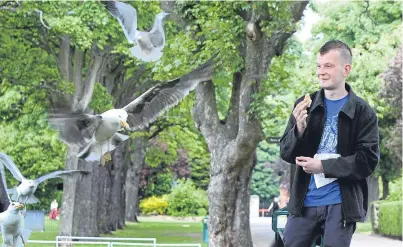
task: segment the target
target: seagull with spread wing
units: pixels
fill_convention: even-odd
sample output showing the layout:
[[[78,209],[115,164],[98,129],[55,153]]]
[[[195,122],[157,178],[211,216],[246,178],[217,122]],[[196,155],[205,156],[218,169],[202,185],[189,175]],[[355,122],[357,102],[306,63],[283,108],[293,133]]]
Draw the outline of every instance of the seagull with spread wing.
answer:
[[[2,162],[0,162],[0,168],[2,188],[4,189],[3,193],[7,194],[8,202],[8,207],[6,211],[0,213],[0,228],[2,233],[3,247],[16,247],[25,246],[25,244],[28,240],[31,233],[31,231],[21,227],[22,216],[20,213],[24,208],[24,204],[17,202],[13,202],[10,198],[7,193],[7,185],[4,170],[4,166]]]
[[[194,89],[200,82],[212,80],[213,63],[216,53],[209,61],[187,74],[179,78],[164,83],[160,83],[151,88],[127,105],[120,109],[111,109],[104,113],[98,115],[94,115],[81,113],[72,113],[60,112],[59,109],[54,109],[49,115],[49,121],[52,126],[59,131],[60,139],[69,145],[78,145],[81,149],[77,157],[90,161],[100,161],[102,156],[116,148],[121,143],[130,137],[117,132],[123,127],[131,131],[141,130],[147,127],[153,122],[163,113],[177,104]]]
[[[34,195],[35,192],[39,184],[46,180],[60,177],[73,174],[82,173],[88,173],[84,171],[74,170],[63,170],[55,171],[46,175],[40,177],[34,180],[27,179],[22,175],[20,171],[16,165],[9,156],[5,154],[0,152],[0,170],[3,177],[4,171],[4,165],[10,171],[14,178],[21,182],[16,188],[8,190],[8,193],[13,194],[12,201],[21,202],[25,204],[31,204],[36,203],[39,201]]]
[[[135,8],[128,4],[114,0],[110,1],[101,1],[105,6],[109,13],[118,20],[129,43],[133,44],[136,43],[136,45],[130,49],[133,55],[140,60],[148,62],[159,60],[163,55],[162,51],[165,46],[165,34],[163,26],[163,20],[169,13],[164,12],[158,13],[155,17],[153,26],[149,32],[139,31],[137,28],[137,12]]]

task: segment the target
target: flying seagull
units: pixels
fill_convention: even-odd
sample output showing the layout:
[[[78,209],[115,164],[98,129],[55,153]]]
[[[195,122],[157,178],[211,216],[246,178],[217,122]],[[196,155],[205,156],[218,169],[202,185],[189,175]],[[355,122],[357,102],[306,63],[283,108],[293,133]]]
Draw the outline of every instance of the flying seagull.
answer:
[[[63,170],[55,171],[46,175],[40,177],[34,180],[27,179],[23,176],[18,168],[9,156],[5,154],[0,152],[0,172],[4,175],[4,165],[10,171],[14,178],[21,182],[16,188],[8,190],[8,193],[13,194],[11,201],[21,202],[25,204],[32,204],[40,201],[34,196],[34,194],[39,184],[46,180],[63,176],[80,173],[88,173],[84,171],[74,170]]]
[[[77,145],[82,148],[78,154],[78,158],[83,158],[88,161],[99,161],[104,154],[115,149],[118,145],[128,139],[129,136],[117,132],[123,127],[127,129],[130,128],[127,122],[128,113],[122,109],[112,109],[100,114],[86,114],[79,112],[70,113],[60,109],[54,109],[52,113],[49,114],[49,123],[58,130],[62,141],[69,145]]]
[[[140,58],[142,61],[151,62],[159,60],[162,57],[163,53],[162,51],[165,46],[165,35],[163,27],[163,19],[170,13],[162,12],[157,14],[152,28],[149,32],[138,31],[136,37],[136,41],[138,45],[133,47],[130,49],[132,53],[135,57]]]
[[[8,195],[7,190],[7,184],[5,178],[4,167],[2,162],[0,162],[0,168],[2,188],[4,190],[1,192],[7,195],[8,203],[8,207],[5,211],[0,213],[0,227],[2,234],[3,247],[7,247],[9,246],[18,247],[25,246],[25,244],[28,240],[31,233],[31,231],[26,229],[21,228],[22,217],[20,213],[24,208],[24,204],[17,202],[13,202]]]
[[[129,43],[136,45],[130,49],[132,54],[137,58],[145,62],[156,61],[160,59],[163,55],[162,51],[165,46],[165,35],[163,27],[163,19],[170,13],[162,12],[155,16],[154,24],[149,32],[139,31],[137,28],[137,12],[135,8],[128,4],[114,0],[111,1],[101,1],[105,6],[109,13],[118,20]]]
[[[153,122],[163,113],[177,104],[194,89],[201,82],[211,80],[213,68],[213,61],[218,52],[205,63],[182,77],[163,83],[159,83],[122,108],[109,110],[101,114],[86,114],[79,112],[69,113],[56,108],[49,114],[49,122],[53,127],[59,131],[60,139],[67,144],[81,147],[78,157],[90,161],[99,161],[103,155],[115,149],[121,143],[130,137],[117,132],[123,127],[130,131],[135,131],[143,129],[147,127]]]

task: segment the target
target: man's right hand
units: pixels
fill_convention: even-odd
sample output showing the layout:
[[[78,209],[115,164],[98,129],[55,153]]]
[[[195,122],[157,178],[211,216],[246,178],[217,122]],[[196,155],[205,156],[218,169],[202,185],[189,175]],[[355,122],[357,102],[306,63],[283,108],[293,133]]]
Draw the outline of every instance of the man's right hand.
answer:
[[[307,109],[309,102],[304,101],[299,102],[293,111],[293,115],[296,121],[297,125],[298,135],[301,136],[302,136],[307,126],[307,124],[306,120],[308,115],[307,113]]]

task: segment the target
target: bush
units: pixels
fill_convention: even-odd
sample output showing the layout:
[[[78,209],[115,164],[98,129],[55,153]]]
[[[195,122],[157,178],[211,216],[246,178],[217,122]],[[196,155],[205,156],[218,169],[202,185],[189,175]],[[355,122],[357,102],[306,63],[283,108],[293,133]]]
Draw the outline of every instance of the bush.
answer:
[[[168,215],[177,216],[193,216],[201,214],[205,215],[207,214],[208,202],[207,195],[206,191],[196,188],[192,180],[188,179],[189,180],[179,180],[177,187],[173,188],[172,192],[168,195],[168,207],[167,211]],[[206,211],[201,211],[204,209]]]
[[[401,201],[402,199],[402,179],[401,177],[391,182],[389,187],[390,191],[389,195],[388,195],[386,200],[389,201]]]
[[[203,208],[199,208],[197,211],[197,215],[200,216],[206,216],[207,214],[207,210]]]
[[[139,207],[141,212],[148,215],[153,214],[165,214],[166,211],[168,206],[167,197],[166,195],[161,197],[156,197],[154,196],[141,200]]]
[[[145,188],[143,193],[144,197],[158,196],[162,196],[171,192],[171,186],[173,179],[172,173],[171,172],[167,170],[166,170],[161,171],[161,172],[151,176],[149,176],[148,181],[147,187]]]
[[[379,204],[378,223],[377,230],[374,226],[375,220],[375,215],[372,220],[372,225],[375,232],[383,235],[397,238],[402,239],[402,201],[389,202],[387,201],[380,201],[372,203],[371,207],[373,210],[374,204]]]

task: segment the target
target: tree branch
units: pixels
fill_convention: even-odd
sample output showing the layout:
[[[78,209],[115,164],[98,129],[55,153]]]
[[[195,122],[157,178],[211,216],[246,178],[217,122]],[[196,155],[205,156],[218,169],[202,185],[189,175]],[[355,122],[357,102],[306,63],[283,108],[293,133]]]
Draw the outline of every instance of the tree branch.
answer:
[[[239,128],[239,124],[238,120],[239,116],[239,111],[240,91],[240,87],[242,79],[242,75],[239,71],[233,74],[232,91],[229,108],[226,116],[226,120],[225,121],[227,130],[227,134],[235,134],[235,136],[231,136],[231,138],[236,138],[237,133],[238,133],[237,129]]]
[[[141,81],[144,83],[140,83],[139,80],[140,77],[143,76],[146,71],[146,66],[142,65],[137,68],[137,69],[135,73],[129,78],[124,81],[120,89],[117,89],[117,93],[113,94],[122,99],[124,98],[129,100],[128,101],[123,103],[128,103],[134,99],[135,95],[133,95],[137,92],[141,92],[144,91],[145,86],[146,87],[148,88],[156,83],[154,80],[149,80]]]
[[[60,64],[60,71],[62,75],[62,78],[66,81],[71,81],[70,74],[70,66],[71,68],[70,59],[70,49],[69,38],[68,36],[64,36],[63,38],[62,36],[60,47],[59,49],[58,60]]]
[[[84,52],[77,48],[77,47],[74,49],[73,62],[73,80],[75,87],[74,99],[78,99],[82,95],[84,86],[82,83],[82,70],[83,66]]]
[[[92,97],[93,92],[97,76],[98,73],[101,67],[104,57],[98,54],[95,50],[95,45],[94,45],[90,62],[88,67],[88,71],[85,78],[84,85],[84,90],[81,98],[73,107],[74,110],[79,110],[83,111],[87,108],[90,101]],[[75,101],[78,99],[74,99]]]
[[[49,51],[50,51],[54,58],[58,67],[59,71],[61,71],[61,68],[59,60],[55,52],[51,46],[48,39],[48,35],[45,33],[44,32],[43,28],[42,31],[39,32],[44,41],[45,42],[43,42],[48,50]]]
[[[287,40],[295,31],[285,32],[280,29],[273,31],[271,37],[267,37],[265,33],[263,33],[259,25],[256,25],[256,37],[255,41],[247,38],[245,44],[245,74],[241,83],[239,119],[239,129],[237,139],[237,150],[242,150],[245,152],[252,152],[256,147],[256,143],[263,139],[263,135],[261,131],[261,127],[257,118],[248,112],[253,101],[253,95],[258,93],[259,88],[262,78],[266,73],[273,57],[281,55],[284,46]],[[294,23],[300,19],[308,2],[294,2],[291,8]]]
[[[0,7],[0,10],[6,10],[16,13],[17,12],[17,8],[12,7],[8,7],[4,6],[5,7]]]
[[[219,122],[214,85],[212,81],[207,81],[199,84],[196,88],[196,103],[193,110],[193,117],[195,121],[196,126],[204,135],[209,146],[213,145],[215,140],[218,136],[220,123]]]
[[[43,27],[47,28],[45,29],[50,29],[50,27],[45,24],[43,20],[43,12],[37,9],[34,9],[35,12],[38,13],[39,17],[40,17],[40,21]]]

